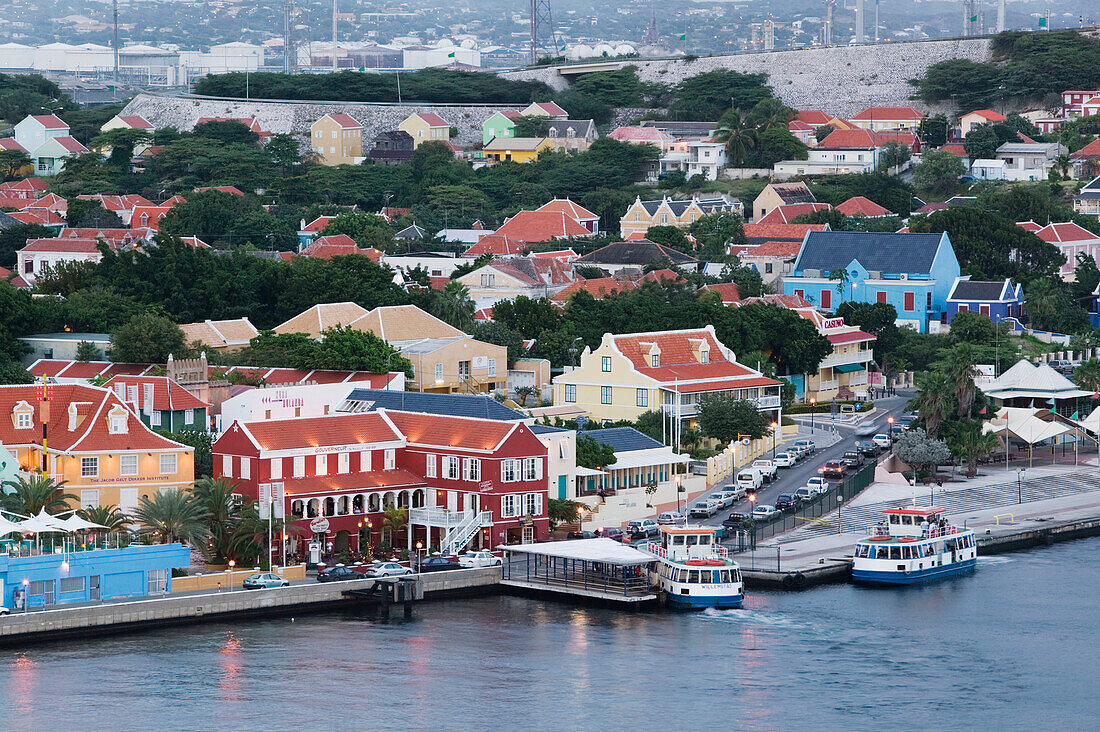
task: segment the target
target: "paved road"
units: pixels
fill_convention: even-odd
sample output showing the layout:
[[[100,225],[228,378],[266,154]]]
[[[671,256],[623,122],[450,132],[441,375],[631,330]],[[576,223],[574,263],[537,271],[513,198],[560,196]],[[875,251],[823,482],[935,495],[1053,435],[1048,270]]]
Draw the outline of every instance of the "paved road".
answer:
[[[845,451],[852,449],[856,440],[854,434],[857,429],[873,423],[884,432],[889,415],[896,417],[902,413],[911,395],[906,394],[876,401],[877,411],[872,419],[859,424],[850,426],[837,423],[830,423],[827,416],[815,420],[815,427],[822,436],[826,434],[819,425],[824,424],[829,429],[836,428],[842,438],[835,444],[819,451],[790,468],[779,470],[777,479],[758,492],[756,505],[773,505],[777,496],[782,493],[792,493],[798,488],[805,486],[809,478],[819,476],[818,469],[828,460],[839,459]],[[746,498],[737,502],[730,508],[724,509],[710,519],[691,521],[707,525],[719,525],[730,512],[750,513],[753,505]],[[808,437],[813,440],[813,435],[799,435],[799,438]],[[781,443],[776,452],[783,452]],[[726,481],[723,485],[727,485],[732,481]],[[685,505],[684,512],[690,507]]]

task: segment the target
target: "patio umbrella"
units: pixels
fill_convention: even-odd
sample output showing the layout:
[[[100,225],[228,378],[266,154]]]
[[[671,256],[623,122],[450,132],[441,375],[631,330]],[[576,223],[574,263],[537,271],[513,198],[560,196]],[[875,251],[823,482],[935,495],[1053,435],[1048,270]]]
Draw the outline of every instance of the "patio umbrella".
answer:
[[[20,525],[21,530],[28,533],[44,533],[55,532],[66,533],[72,530],[66,525],[65,521],[49,514],[43,509],[39,514],[22,522]]]
[[[0,536],[6,536],[15,532],[23,532],[23,527],[21,522],[13,522],[0,515]]]
[[[67,531],[75,531],[89,529],[105,529],[106,527],[86,520],[75,514],[60,522],[66,526]]]

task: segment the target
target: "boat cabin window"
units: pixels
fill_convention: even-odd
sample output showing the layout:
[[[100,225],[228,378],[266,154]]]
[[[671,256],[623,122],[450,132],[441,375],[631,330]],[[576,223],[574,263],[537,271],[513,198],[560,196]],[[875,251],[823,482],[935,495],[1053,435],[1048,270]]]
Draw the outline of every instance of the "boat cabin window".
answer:
[[[901,548],[897,546],[892,546],[894,547],[890,547],[890,559],[900,559],[901,557],[900,550]]]
[[[901,515],[901,523],[904,525],[913,525],[913,518],[909,515]]]
[[[699,583],[699,570],[691,570],[689,573],[689,577],[687,581],[690,583]]]
[[[720,582],[725,583],[729,583],[731,580],[731,575],[730,570],[720,570]]]
[[[675,546],[684,546],[684,536],[679,534],[675,534],[677,535],[672,535],[672,544]]]

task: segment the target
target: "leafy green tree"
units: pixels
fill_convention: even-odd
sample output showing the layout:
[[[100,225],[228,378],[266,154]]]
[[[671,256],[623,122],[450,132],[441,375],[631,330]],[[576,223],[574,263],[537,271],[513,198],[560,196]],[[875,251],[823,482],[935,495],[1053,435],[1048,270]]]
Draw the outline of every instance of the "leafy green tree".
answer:
[[[945,442],[929,436],[920,428],[906,430],[893,444],[894,453],[902,460],[912,466],[917,474],[933,470],[938,466],[949,461],[951,457],[951,451]]]
[[[385,507],[381,528],[384,542],[393,546],[396,538],[402,531],[408,522],[408,509],[394,506]]]
[[[54,232],[46,227],[35,224],[25,224],[19,223],[7,228],[0,228],[0,266],[11,269],[15,265],[16,259],[15,252],[25,247],[29,240],[54,237]]]
[[[459,329],[466,329],[472,325],[475,311],[475,305],[469,294],[468,288],[456,280],[452,280],[445,285],[443,290],[435,295],[432,302],[434,314],[441,319]]]
[[[957,416],[960,420],[969,415],[977,393],[975,380],[980,374],[977,369],[977,361],[974,349],[969,343],[961,343],[956,345],[949,351],[941,362],[940,368],[947,379],[953,386],[953,394],[957,407]]]
[[[748,435],[754,438],[760,438],[769,432],[769,423],[753,402],[735,399],[730,393],[709,393],[700,398],[698,405],[699,428],[702,434],[725,444],[735,441],[739,435]]]
[[[280,175],[285,177],[298,170],[303,165],[303,159],[297,141],[293,135],[282,133],[272,134],[265,146],[265,150],[278,170]]]
[[[125,529],[130,520],[116,505],[108,505],[83,508],[77,511],[77,515],[87,521],[100,525],[108,531],[120,532]]]
[[[920,97],[924,102],[932,103],[950,100],[958,109],[967,110],[986,108],[995,101],[1000,75],[996,67],[990,64],[979,63],[964,59],[951,59],[936,63],[928,67],[923,78],[909,82],[918,88]]]
[[[946,144],[948,127],[948,122],[946,116],[942,113],[934,115],[930,115],[923,118],[919,126],[919,135],[925,143],[934,147],[939,147]]]
[[[69,226],[83,228],[126,228],[120,217],[115,212],[105,210],[98,200],[83,200],[72,197],[67,201],[66,219]]]
[[[692,222],[688,230],[696,239],[701,257],[710,261],[725,256],[731,246],[740,246],[746,243],[742,217],[733,213],[718,213],[703,216]]]
[[[201,508],[205,525],[205,533],[210,539],[201,546],[207,562],[213,564],[226,564],[230,558],[235,558],[233,550],[233,535],[240,520],[240,501],[235,492],[239,490],[239,485],[223,478],[203,477],[196,480],[191,492],[191,500]]]
[[[55,514],[68,508],[70,502],[75,502],[78,498],[73,494],[64,492],[66,481],[57,481],[36,473],[25,476],[21,476],[3,483],[3,491],[0,491],[0,505],[6,511],[24,516],[34,516],[43,511],[49,514]]]
[[[179,488],[170,488],[154,492],[151,496],[142,496],[138,506],[133,513],[133,518],[142,526],[142,534],[159,543],[179,542],[205,549],[209,532],[207,520],[208,514],[202,503],[189,492]]]
[[[547,135],[549,127],[549,120],[544,117],[521,117],[518,119],[514,120],[514,136],[519,138],[544,137]]]
[[[7,180],[14,178],[32,165],[31,159],[24,151],[4,149],[0,151],[0,179]]]
[[[910,160],[912,151],[909,146],[897,143],[889,143],[882,148],[880,153],[879,168],[886,171],[902,165]]]
[[[76,360],[80,362],[100,361],[103,357],[102,351],[92,343],[87,341],[79,341],[76,353]]]
[[[1095,393],[1100,392],[1100,361],[1094,358],[1090,359],[1080,364],[1074,372],[1073,377],[1074,382],[1080,389],[1094,392]]]
[[[734,108],[725,113],[719,121],[713,137],[714,141],[725,143],[728,158],[731,166],[739,167],[749,160],[757,148],[758,136],[756,129],[746,121],[738,109]]]
[[[930,371],[918,374],[916,378],[918,394],[910,403],[910,408],[916,410],[925,427],[929,439],[934,440],[938,437],[940,424],[957,409],[954,397],[955,384],[944,372]]]
[[[617,459],[613,447],[598,441],[582,432],[577,434],[576,457],[577,465],[591,469],[602,469],[615,463]]]
[[[995,159],[996,151],[1001,142],[995,130],[990,125],[979,125],[972,128],[965,137],[964,144],[964,149],[971,160],[980,159]]]
[[[402,371],[411,377],[412,371],[411,363],[387,342],[370,331],[361,331],[348,326],[338,326],[324,331],[321,342],[303,362],[295,363],[294,367],[304,369],[353,370],[368,371],[374,373],[385,373],[393,371]]]
[[[183,332],[176,323],[163,316],[152,313],[143,313],[134,316],[129,321],[112,332],[108,356],[112,361],[126,363],[165,363],[170,355],[184,357],[189,353],[184,341]]]
[[[524,346],[524,339],[522,334],[503,323],[495,321],[495,309],[494,311],[494,321],[490,322],[475,323],[469,332],[476,340],[506,347],[509,369],[513,366],[516,360],[525,356],[527,352]]]
[[[759,133],[757,147],[757,160],[760,167],[769,168],[778,162],[785,160],[805,160],[808,156],[807,146],[799,140],[785,127],[770,127]]]
[[[212,434],[204,429],[205,425],[196,425],[197,429],[188,429],[181,432],[171,432],[158,429],[158,433],[173,441],[187,445],[194,449],[194,472],[196,479],[212,477],[213,471]]]
[[[561,316],[559,309],[546,298],[533,299],[521,295],[512,300],[502,300],[493,305],[493,320],[520,334],[523,339],[538,338],[543,332],[557,330],[560,324]]]
[[[150,144],[152,140],[152,135],[144,130],[125,128],[119,128],[101,132],[91,140],[91,146],[95,150],[109,154],[107,164],[114,167],[128,168],[137,146]]]
[[[394,231],[381,216],[356,211],[346,211],[340,213],[322,229],[319,236],[327,236],[343,234],[350,237],[362,248],[374,248],[391,253],[395,251],[393,235]]]
[[[647,230],[646,238],[653,242],[661,244],[685,253],[691,253],[692,247],[683,229],[673,226],[668,225],[651,227]]]
[[[213,190],[188,194],[187,201],[174,206],[160,223],[159,229],[162,234],[175,237],[196,236],[212,246],[221,248],[249,244],[262,249],[294,250],[297,246],[298,240],[294,226],[265,211],[259,199]]]
[[[762,99],[755,104],[748,113],[748,123],[760,129],[766,130],[778,127],[786,130],[788,122],[796,116],[797,111],[783,104],[781,100],[771,97]]]
[[[913,182],[918,189],[925,190],[940,195],[945,195],[957,189],[959,178],[967,173],[965,166],[959,157],[946,150],[930,150],[923,155],[920,163],[913,168]]]
[[[977,464],[979,460],[987,456],[997,449],[999,442],[996,434],[983,432],[982,421],[974,419],[968,419],[963,421],[952,423],[946,432],[945,441],[952,454],[959,460],[967,464],[967,477],[974,477],[977,473]]]
[[[669,116],[673,119],[701,119],[712,120],[719,119],[728,108],[752,109],[763,100],[773,96],[767,86],[767,74],[745,74],[730,70],[719,69],[690,76],[681,81],[672,92],[674,98],[669,106]]]
[[[952,318],[950,332],[955,339],[961,342],[973,344],[983,344],[991,342],[995,336],[995,327],[989,316],[975,311],[966,311],[958,313]]]
[[[249,145],[259,145],[259,135],[244,124],[235,120],[216,120],[196,124],[193,130],[193,135],[218,141],[226,145],[240,144]]]

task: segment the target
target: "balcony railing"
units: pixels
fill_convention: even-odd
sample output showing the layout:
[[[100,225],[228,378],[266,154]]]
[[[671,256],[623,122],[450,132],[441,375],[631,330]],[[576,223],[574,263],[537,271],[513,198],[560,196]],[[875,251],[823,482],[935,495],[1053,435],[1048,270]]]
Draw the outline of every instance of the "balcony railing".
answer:
[[[870,349],[865,351],[858,351],[854,353],[842,354],[835,353],[828,356],[820,362],[819,368],[826,368],[844,364],[861,363],[865,363],[870,362],[873,358],[873,353]]]

